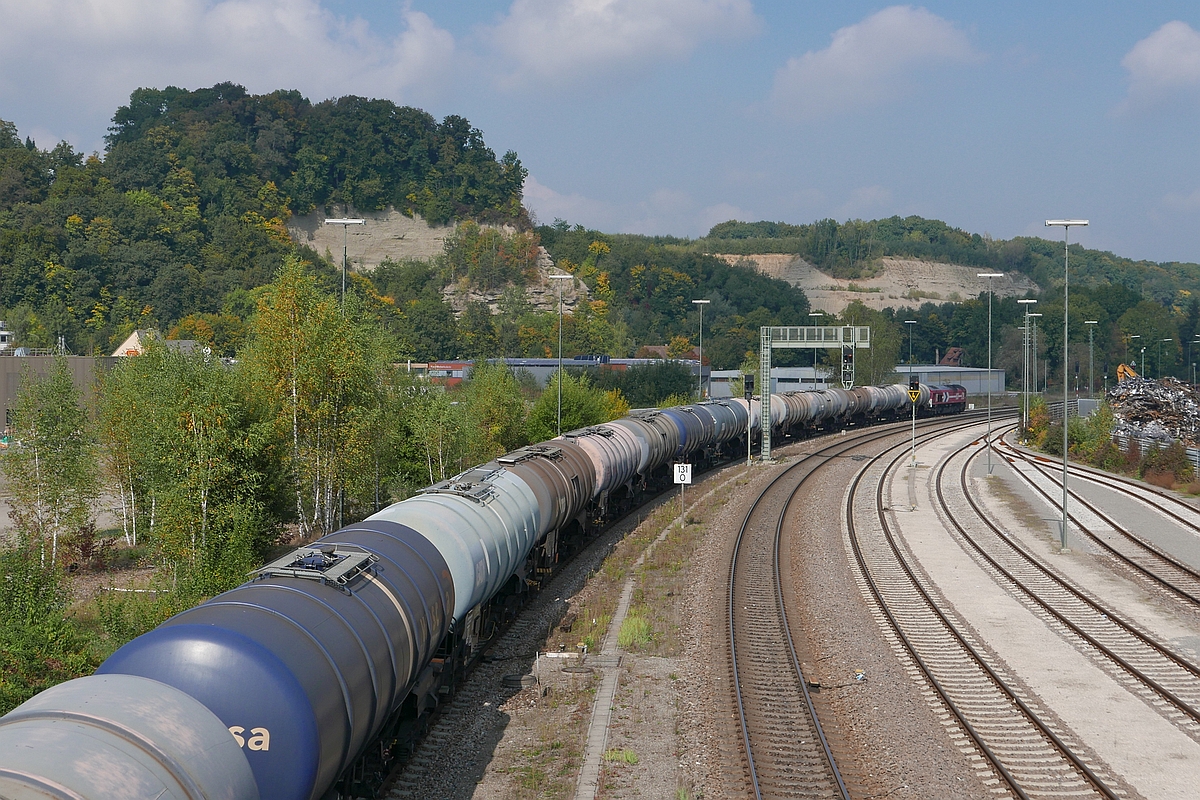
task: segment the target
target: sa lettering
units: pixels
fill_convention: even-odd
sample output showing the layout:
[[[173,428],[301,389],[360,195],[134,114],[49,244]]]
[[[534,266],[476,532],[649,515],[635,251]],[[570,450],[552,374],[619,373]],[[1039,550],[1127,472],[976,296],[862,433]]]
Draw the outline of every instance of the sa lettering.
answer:
[[[268,729],[260,727],[251,729],[248,741],[240,734],[245,733],[245,727],[236,726],[230,726],[229,730],[233,736],[239,747],[248,747],[249,750],[256,751],[268,751],[270,744],[270,735]]]

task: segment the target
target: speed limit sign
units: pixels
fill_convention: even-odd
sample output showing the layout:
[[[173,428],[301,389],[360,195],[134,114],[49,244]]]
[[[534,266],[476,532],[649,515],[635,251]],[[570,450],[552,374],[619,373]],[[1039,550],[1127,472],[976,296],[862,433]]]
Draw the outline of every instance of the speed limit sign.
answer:
[[[674,465],[674,484],[691,484],[692,480],[692,464],[678,463]]]

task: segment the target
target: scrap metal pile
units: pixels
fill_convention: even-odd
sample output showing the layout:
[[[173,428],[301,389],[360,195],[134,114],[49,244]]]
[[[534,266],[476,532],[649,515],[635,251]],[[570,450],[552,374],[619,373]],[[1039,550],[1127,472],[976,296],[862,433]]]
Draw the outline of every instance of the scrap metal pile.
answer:
[[[1115,418],[1114,433],[1161,441],[1180,440],[1190,447],[1200,447],[1200,393],[1193,386],[1172,378],[1153,380],[1141,378],[1127,378],[1108,392],[1107,399]]]

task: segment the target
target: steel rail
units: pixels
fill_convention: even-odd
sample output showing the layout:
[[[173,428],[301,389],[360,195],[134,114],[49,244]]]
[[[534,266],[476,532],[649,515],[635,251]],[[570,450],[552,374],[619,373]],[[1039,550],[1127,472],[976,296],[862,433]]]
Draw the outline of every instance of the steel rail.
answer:
[[[1075,490],[1071,490],[1070,495],[1077,503],[1086,508],[1109,525],[1117,534],[1196,581],[1200,584],[1200,572],[1130,531]],[[1200,597],[1183,589],[1115,548],[1078,519],[1074,513],[1068,516],[1076,526],[1104,550],[1131,568],[1165,588],[1196,605],[1200,605]],[[1111,483],[1105,482],[1104,477],[1082,473],[1077,476],[1098,485],[1127,495],[1140,502],[1146,503],[1195,532],[1200,533],[1200,525],[1189,521],[1170,509],[1149,503],[1135,492],[1121,485],[1121,480],[1114,477]],[[1056,485],[1061,486],[1061,478],[1041,465],[1038,458],[1013,449],[1013,459],[1020,459]],[[1055,499],[1039,485],[1026,479],[1026,483],[1047,501],[1053,503]],[[1163,499],[1172,500],[1169,496],[1154,493]],[[1200,508],[1192,510],[1200,514]]]
[[[1030,800],[1028,794],[955,703],[907,634],[887,603],[880,588],[871,573],[861,546],[853,516],[853,499],[868,469],[895,448],[890,448],[877,455],[857,473],[849,488],[846,519],[851,545],[860,570],[878,606],[896,635],[931,686],[985,759],[1021,800]],[[1117,800],[1117,795],[1053,732],[1041,720],[990,666],[978,651],[969,644],[925,589],[901,553],[886,519],[885,508],[882,497],[884,481],[881,476],[875,496],[876,513],[892,553],[910,582],[946,631],[1003,695],[1009,699],[1036,730],[1060,752],[1064,758],[1102,794],[1109,800]],[[905,455],[903,451],[885,468],[884,475],[888,474]]]
[[[946,465],[956,456],[974,445],[970,443],[958,449],[943,461],[936,474],[934,483],[937,496],[950,521],[967,543],[991,566],[1041,608],[1128,673],[1174,705],[1184,714],[1200,723],[1200,711],[1136,667],[1083,629],[1043,598],[1025,586],[1021,581],[984,549],[980,543],[968,533],[949,508],[942,490],[942,479]],[[980,520],[1026,562],[1071,596],[1107,619],[1139,642],[1194,676],[1200,677],[1200,668],[1148,637],[1114,611],[1103,606],[1045,566],[1027,550],[1001,531],[999,527],[989,518],[969,491],[967,476],[971,460],[979,454],[975,453],[965,461],[960,473],[960,486],[965,497]]]
[[[727,597],[728,630],[734,692],[743,742],[754,795],[759,800],[763,797],[750,737],[750,729],[741,683],[737,652],[737,634],[735,624],[736,582],[739,557],[753,513],[760,508],[769,492],[802,467],[808,467],[809,471],[790,492],[777,521],[773,548],[775,592],[794,672],[800,686],[815,729],[842,797],[849,800],[849,795],[819,720],[797,657],[789,626],[781,586],[778,555],[783,521],[789,507],[805,481],[832,458],[857,448],[865,443],[909,432],[907,428],[887,430],[876,428],[863,431],[849,439],[841,439],[808,454],[775,477],[759,493],[748,509],[737,534],[730,562]],[[974,420],[941,417],[922,421],[923,432],[933,427],[936,435],[941,435],[943,426],[957,429],[977,424]],[[822,459],[821,463],[811,464],[808,459]]]

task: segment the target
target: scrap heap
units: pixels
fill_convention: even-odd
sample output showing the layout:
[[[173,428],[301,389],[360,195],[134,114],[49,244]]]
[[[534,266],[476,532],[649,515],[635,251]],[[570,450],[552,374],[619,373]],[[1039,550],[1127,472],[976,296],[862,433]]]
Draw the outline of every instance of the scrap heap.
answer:
[[[1200,396],[1195,387],[1171,377],[1156,381],[1142,378],[1129,378],[1117,384],[1107,395],[1107,401],[1112,409],[1116,423],[1114,433],[1164,441],[1179,440],[1191,447],[1200,447]]]

